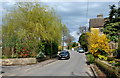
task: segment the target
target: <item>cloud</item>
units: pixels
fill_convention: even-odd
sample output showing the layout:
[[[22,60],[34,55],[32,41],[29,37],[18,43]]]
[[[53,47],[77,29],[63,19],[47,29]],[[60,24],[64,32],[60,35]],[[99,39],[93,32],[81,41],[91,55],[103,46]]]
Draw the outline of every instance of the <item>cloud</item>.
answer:
[[[70,30],[70,34],[74,37],[75,37],[75,41],[78,41],[78,37],[80,37],[76,34],[78,31],[79,26],[85,26],[87,25],[88,27],[89,23],[88,19],[92,18],[96,18],[97,14],[101,14],[101,13],[105,16],[103,17],[107,17],[109,13],[109,5],[116,4],[118,3],[114,2],[90,2],[88,5],[88,14],[87,12],[87,3],[85,2],[59,2],[61,3],[57,2],[51,2],[53,3],[49,3],[47,4],[51,6],[51,4],[53,8],[54,7],[58,15],[60,15],[63,23],[67,25],[68,29]],[[88,15],[88,17],[86,17],[86,15],[87,13]]]

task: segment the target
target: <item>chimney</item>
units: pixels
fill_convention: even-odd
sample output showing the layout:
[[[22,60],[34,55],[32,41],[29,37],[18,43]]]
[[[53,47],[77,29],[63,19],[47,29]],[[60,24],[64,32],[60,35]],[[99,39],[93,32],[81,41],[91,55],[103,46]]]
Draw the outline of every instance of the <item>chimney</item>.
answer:
[[[97,18],[103,18],[103,14],[99,14],[98,16],[97,14]]]

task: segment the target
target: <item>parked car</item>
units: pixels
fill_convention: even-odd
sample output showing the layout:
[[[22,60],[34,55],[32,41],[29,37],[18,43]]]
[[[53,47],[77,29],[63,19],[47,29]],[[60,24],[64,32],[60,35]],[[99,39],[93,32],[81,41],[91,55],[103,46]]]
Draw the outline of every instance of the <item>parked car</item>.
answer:
[[[82,53],[84,53],[85,52],[83,48],[78,48],[77,52]]]
[[[70,57],[70,53],[67,51],[61,51],[61,53],[59,53],[59,59],[69,59]]]

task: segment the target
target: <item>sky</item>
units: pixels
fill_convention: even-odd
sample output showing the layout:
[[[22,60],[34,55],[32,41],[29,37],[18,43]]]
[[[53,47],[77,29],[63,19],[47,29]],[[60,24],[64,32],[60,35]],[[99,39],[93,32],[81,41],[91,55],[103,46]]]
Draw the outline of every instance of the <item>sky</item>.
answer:
[[[79,32],[78,28],[81,26],[87,26],[88,28],[89,24],[89,19],[92,18],[97,18],[95,17],[99,14],[103,14],[104,17],[108,17],[110,9],[109,10],[109,5],[111,5],[115,4],[117,7],[118,3],[116,2],[88,2],[90,3],[84,2],[43,2],[44,5],[48,5],[49,7],[54,8],[54,9],[58,16],[60,16],[61,19],[63,24],[67,24],[65,25],[67,26],[69,30],[71,35],[74,37],[76,42],[78,41],[80,35],[77,34],[78,30]],[[8,13],[8,10],[14,6],[15,2],[11,2],[13,1],[9,2],[0,2],[0,16],[2,16],[2,18],[7,11]],[[0,25],[2,24],[0,21]],[[87,8],[87,6],[88,7],[88,11]],[[88,3],[88,6],[87,5]]]

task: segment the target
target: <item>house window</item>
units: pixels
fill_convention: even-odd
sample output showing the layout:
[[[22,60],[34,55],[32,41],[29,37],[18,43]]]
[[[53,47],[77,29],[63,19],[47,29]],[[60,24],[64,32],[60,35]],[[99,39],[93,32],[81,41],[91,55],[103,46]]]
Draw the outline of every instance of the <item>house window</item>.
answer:
[[[103,28],[102,29],[101,27],[100,32],[103,32]]]

